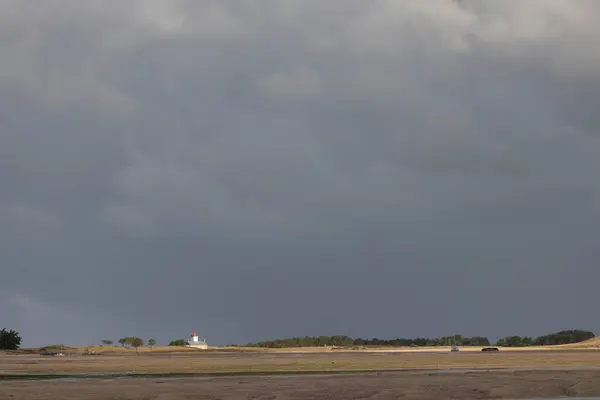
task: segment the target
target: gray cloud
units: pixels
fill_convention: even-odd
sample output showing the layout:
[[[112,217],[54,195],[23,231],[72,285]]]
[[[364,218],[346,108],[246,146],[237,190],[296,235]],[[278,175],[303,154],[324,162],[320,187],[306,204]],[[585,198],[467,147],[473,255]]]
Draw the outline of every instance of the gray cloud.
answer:
[[[4,0],[0,26],[0,166],[0,207],[2,264],[8,278],[0,280],[0,322],[21,331],[28,346],[60,341],[79,344],[132,334],[155,337],[163,343],[197,329],[213,343],[242,342],[286,335],[343,334],[387,337],[450,334],[538,334],[563,328],[600,328],[593,318],[600,194],[598,117],[600,54],[590,40],[599,34],[600,5],[593,1],[371,1],[265,1],[258,5],[228,1],[181,1],[79,2],[67,0],[47,3]]]

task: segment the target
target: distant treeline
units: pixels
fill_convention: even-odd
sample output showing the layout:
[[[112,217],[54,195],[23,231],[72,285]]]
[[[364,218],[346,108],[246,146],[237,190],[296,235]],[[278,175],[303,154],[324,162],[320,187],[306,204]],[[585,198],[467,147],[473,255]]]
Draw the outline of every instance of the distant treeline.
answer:
[[[516,347],[536,346],[551,345],[557,345],[581,342],[595,337],[594,333],[590,331],[578,330],[566,330],[559,332],[541,336],[535,338],[527,336],[511,336],[499,339],[497,342],[497,346]]]
[[[335,336],[301,337],[286,338],[247,344],[247,346],[252,347],[282,348],[295,347],[334,346],[384,346],[405,347],[409,346],[413,347],[428,346],[449,346],[453,345],[466,346],[486,346],[491,344],[486,337],[464,337],[460,335],[446,336],[434,339],[426,338],[419,338],[409,339],[405,338],[389,339],[382,339],[374,338],[370,339],[356,338],[340,335]]]
[[[336,346],[341,347],[366,346],[411,347],[436,346],[487,346],[491,344],[488,338],[480,336],[466,337],[459,334],[437,338],[413,338],[382,339],[374,338],[370,339],[356,338],[341,335],[312,337],[308,336],[278,339],[247,344],[248,347],[279,348],[302,347]],[[579,330],[567,330],[534,338],[530,337],[512,336],[499,339],[496,344],[497,346],[520,347],[538,345],[556,345],[581,342],[595,337],[594,332]]]

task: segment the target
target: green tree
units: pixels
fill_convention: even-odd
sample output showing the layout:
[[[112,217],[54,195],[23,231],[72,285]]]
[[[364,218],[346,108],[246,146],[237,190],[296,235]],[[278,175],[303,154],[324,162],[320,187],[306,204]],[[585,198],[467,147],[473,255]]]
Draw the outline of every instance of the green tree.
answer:
[[[183,346],[187,345],[187,342],[183,339],[177,339],[179,340],[174,340],[169,343],[168,346]]]
[[[9,350],[15,350],[19,349],[21,344],[22,340],[17,331],[13,330],[8,330],[4,328],[0,331],[0,349]]]
[[[113,344],[113,340],[103,339],[105,340],[101,340],[102,344],[105,345],[111,345]]]
[[[135,348],[136,349],[136,353],[138,353],[138,348],[143,346],[144,345],[144,341],[140,338],[136,337],[132,337],[130,342],[131,346]]]
[[[152,351],[153,346],[157,345],[156,344],[156,341],[152,338],[150,338],[147,343],[148,345],[151,349]]]
[[[126,336],[128,337],[120,338],[118,342],[124,347],[135,347],[134,344],[134,342],[138,339],[142,340],[141,339],[136,337],[130,336]]]
[[[533,338],[526,336],[523,337],[516,335],[511,336],[499,339],[496,344],[497,346],[516,347],[522,347],[533,346],[534,342]]]

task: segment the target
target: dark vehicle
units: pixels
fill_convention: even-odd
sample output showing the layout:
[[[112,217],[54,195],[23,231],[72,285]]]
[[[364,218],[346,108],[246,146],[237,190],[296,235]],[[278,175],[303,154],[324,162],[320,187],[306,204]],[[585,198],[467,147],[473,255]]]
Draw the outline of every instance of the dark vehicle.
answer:
[[[487,348],[482,348],[481,352],[482,351],[498,351],[500,350],[496,347],[485,347]]]

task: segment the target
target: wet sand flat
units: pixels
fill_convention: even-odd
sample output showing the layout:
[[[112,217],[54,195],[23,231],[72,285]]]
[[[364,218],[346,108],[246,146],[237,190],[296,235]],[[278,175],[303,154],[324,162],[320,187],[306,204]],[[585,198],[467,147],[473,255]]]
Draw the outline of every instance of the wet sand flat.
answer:
[[[476,372],[430,373],[392,372],[339,375],[272,376],[162,379],[152,378],[130,379],[90,379],[66,381],[5,381],[0,384],[0,399],[33,400],[62,399],[66,400],[85,399],[103,400],[108,399],[148,400],[209,399],[260,399],[264,400],[287,399],[341,400],[352,399],[388,400],[386,399],[473,399],[554,398],[564,396],[600,396],[600,371],[566,371],[560,371]]]

